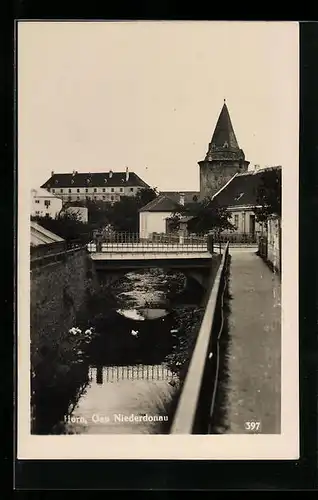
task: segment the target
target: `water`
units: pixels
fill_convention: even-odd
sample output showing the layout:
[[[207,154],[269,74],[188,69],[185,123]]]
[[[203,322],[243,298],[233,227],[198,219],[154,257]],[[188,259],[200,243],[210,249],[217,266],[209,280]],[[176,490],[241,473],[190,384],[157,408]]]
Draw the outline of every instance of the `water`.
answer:
[[[120,434],[133,434],[138,433],[155,434],[168,432],[172,417],[171,408],[180,384],[178,366],[180,362],[171,363],[171,359],[175,361],[180,353],[180,345],[184,343],[182,327],[180,316],[182,308],[174,306],[171,301],[184,287],[184,279],[183,275],[169,274],[157,268],[139,273],[129,273],[119,282],[112,286],[116,306],[111,309],[106,304],[99,306],[101,310],[91,320],[95,333],[91,341],[87,346],[82,367],[86,374],[76,397],[69,403],[64,415],[54,427],[53,433]]]

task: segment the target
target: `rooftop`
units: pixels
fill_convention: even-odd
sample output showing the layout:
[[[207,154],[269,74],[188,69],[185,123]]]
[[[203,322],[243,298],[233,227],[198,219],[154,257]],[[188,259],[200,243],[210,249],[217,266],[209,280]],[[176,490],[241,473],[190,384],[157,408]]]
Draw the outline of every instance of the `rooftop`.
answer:
[[[110,171],[106,172],[80,173],[76,171],[72,173],[52,173],[51,177],[40,187],[43,188],[56,188],[63,187],[61,188],[76,187],[121,187],[143,187],[147,188],[150,186],[140,178],[136,173],[130,171],[128,177],[126,172],[114,172]]]
[[[217,200],[218,204],[222,206],[228,206],[232,207],[239,206],[255,206],[257,202],[257,192],[262,180],[262,176],[261,174],[267,170],[272,170],[274,169],[279,170],[282,168],[278,166],[248,172],[234,175],[228,183],[215,194],[213,198]]]
[[[153,200],[139,210],[141,212],[171,212],[180,206],[180,201],[181,195],[184,195],[184,204],[187,205],[192,202],[193,203],[197,199],[199,199],[199,191],[179,191],[181,192],[173,191],[163,191]]]
[[[46,189],[43,189],[42,187],[40,188],[35,188],[31,189],[31,193],[33,197],[42,198],[57,198],[59,197],[55,195],[50,192]]]
[[[31,231],[31,246],[34,246],[46,244],[57,242],[64,242],[63,238],[62,238],[48,230],[44,228],[39,224],[37,222],[31,221],[30,227]]]

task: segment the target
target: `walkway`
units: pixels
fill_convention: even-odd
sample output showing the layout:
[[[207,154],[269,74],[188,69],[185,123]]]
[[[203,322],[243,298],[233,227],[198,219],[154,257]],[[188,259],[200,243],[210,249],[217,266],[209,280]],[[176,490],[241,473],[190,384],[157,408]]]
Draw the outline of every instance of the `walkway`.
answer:
[[[239,434],[252,432],[246,428],[249,426],[262,433],[280,433],[280,404],[281,388],[280,371],[281,349],[281,329],[280,280],[254,252],[241,252],[237,251],[231,252],[230,281],[230,292],[232,297],[230,301],[229,334],[229,346],[227,355],[228,377],[225,393],[227,400],[225,404],[227,415],[223,432]],[[253,421],[257,424],[247,424]]]

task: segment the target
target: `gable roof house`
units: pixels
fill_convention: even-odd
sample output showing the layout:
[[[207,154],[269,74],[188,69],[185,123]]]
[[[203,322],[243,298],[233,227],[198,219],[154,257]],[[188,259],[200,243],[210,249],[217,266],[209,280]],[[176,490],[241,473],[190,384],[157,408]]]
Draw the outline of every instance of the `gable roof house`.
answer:
[[[190,203],[195,203],[199,196],[199,192],[195,191],[187,191],[181,192],[171,191],[163,191],[153,200],[139,210],[139,232],[141,238],[147,238],[155,233],[160,234],[165,234],[169,232],[169,220],[174,210],[182,207]],[[185,224],[188,221],[184,220]]]
[[[258,207],[258,191],[262,183],[262,174],[267,171],[272,170],[281,171],[281,166],[274,166],[250,171],[240,174],[236,174],[211,198],[216,200],[219,206],[226,207],[231,214],[233,223],[237,233],[249,234],[255,236],[255,234],[263,231],[263,225],[257,222],[255,218],[255,208]]]

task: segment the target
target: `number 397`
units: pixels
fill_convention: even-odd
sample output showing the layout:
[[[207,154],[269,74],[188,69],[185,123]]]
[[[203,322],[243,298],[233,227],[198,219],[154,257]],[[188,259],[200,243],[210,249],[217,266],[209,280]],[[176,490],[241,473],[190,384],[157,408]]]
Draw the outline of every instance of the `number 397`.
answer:
[[[261,426],[261,423],[258,421],[246,421],[244,425],[245,429],[249,431],[259,431]]]

